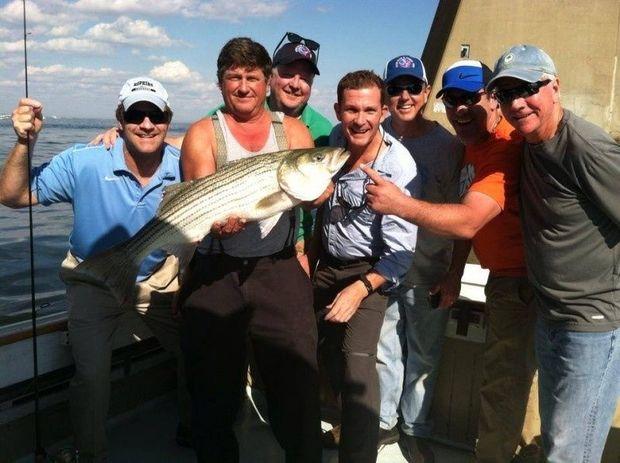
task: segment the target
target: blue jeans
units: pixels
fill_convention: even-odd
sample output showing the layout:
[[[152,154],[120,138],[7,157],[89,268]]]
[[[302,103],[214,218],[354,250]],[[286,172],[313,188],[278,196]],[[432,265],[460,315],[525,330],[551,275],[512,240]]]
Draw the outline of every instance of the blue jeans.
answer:
[[[377,369],[379,376],[381,400],[380,417],[380,428],[391,429],[397,424],[399,404],[403,422],[402,429],[404,433],[421,437],[430,437],[432,428],[429,412],[433,397],[433,390],[438,375],[440,358],[449,311],[431,308],[428,301],[429,286],[416,286],[415,288],[399,287],[389,300],[379,340],[377,358]]]
[[[620,392],[620,328],[606,332],[576,332],[553,326],[542,320],[538,320],[536,332],[536,350],[539,362],[539,398],[543,446],[549,463],[560,463],[599,462],[602,454]]]

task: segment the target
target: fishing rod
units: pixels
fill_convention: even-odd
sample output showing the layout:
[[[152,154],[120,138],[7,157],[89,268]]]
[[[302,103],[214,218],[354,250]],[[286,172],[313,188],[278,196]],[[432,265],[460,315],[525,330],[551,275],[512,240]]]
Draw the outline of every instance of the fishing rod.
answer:
[[[27,137],[28,179],[28,185],[29,199],[28,206],[29,228],[30,271],[31,303],[32,338],[33,358],[34,423],[35,462],[44,462],[47,456],[45,451],[41,444],[39,399],[39,387],[37,335],[37,318],[36,309],[34,251],[33,210],[33,204],[32,191],[30,187],[31,181],[31,171],[32,167],[31,156],[30,132]],[[24,54],[25,88],[25,96],[27,99],[29,95],[28,88],[27,36],[26,9],[26,0],[22,0],[23,8],[23,32]]]

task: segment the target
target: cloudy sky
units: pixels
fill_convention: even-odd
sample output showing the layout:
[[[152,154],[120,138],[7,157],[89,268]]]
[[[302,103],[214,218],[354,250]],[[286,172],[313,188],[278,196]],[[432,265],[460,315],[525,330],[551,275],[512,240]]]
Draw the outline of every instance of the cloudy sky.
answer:
[[[112,118],[119,89],[127,78],[139,75],[148,75],[161,81],[169,91],[176,121],[188,122],[196,119],[222,100],[216,85],[216,59],[222,45],[234,36],[248,36],[262,43],[271,53],[286,31],[292,31],[321,43],[319,59],[320,76],[316,77],[311,103],[332,119],[336,85],[340,77],[348,71],[365,68],[381,72],[386,60],[402,53],[421,55],[438,0],[169,0],[27,0],[29,95],[43,101],[46,114],[67,117]],[[22,0],[0,0],[0,113],[9,114],[24,90]]]

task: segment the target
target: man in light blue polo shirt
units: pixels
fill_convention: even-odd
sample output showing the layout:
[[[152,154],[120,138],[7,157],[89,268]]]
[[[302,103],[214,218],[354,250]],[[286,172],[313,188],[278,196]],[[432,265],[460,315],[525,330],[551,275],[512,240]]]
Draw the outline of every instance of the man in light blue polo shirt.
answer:
[[[105,425],[110,393],[110,366],[113,335],[123,314],[129,309],[134,309],[157,336],[162,344],[174,352],[178,352],[178,329],[170,308],[173,294],[178,288],[178,263],[175,257],[160,251],[152,254],[143,262],[137,281],[135,303],[130,307],[120,307],[108,291],[83,282],[74,282],[71,278],[72,269],[81,261],[128,239],[154,216],[161,200],[165,186],[180,181],[179,151],[164,142],[172,115],[166,91],[160,83],[147,77],[128,79],[121,90],[116,116],[121,128],[120,136],[110,151],[102,146],[76,145],[53,157],[51,161],[32,170],[30,187],[32,204],[48,205],[61,202],[72,203],[75,222],[69,240],[70,247],[60,273],[65,282],[69,307],[69,333],[76,372],[71,384],[70,403],[75,442],[81,461],[98,462],[107,460]],[[33,99],[22,98],[13,113],[13,127],[17,135],[17,142],[9,154],[0,174],[0,203],[13,208],[26,207],[29,202],[28,167],[28,143],[32,152],[42,125],[43,104]],[[187,409],[183,404],[181,422],[184,427],[189,423]],[[181,404],[185,403],[184,384],[180,389]]]

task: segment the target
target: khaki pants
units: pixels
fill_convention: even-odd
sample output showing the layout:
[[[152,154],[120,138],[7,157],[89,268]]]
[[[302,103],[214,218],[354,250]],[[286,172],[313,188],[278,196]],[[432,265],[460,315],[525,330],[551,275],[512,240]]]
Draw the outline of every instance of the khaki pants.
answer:
[[[532,302],[533,292],[526,278],[498,277],[490,277],[485,289],[488,326],[487,342],[483,358],[483,379],[480,391],[480,412],[476,455],[478,463],[506,463],[511,461],[519,445],[523,447],[532,443],[533,438],[540,434],[540,421],[537,410],[537,388],[533,381],[536,370],[536,364],[534,348],[534,331],[536,315]]]
[[[146,280],[137,284],[137,297],[134,305],[121,307],[108,290],[85,283],[68,282],[73,268],[79,263],[69,252],[61,265],[60,276],[65,281],[69,312],[68,330],[76,371],[70,385],[70,401],[71,417],[76,446],[80,454],[80,462],[107,462],[107,444],[105,426],[109,406],[111,358],[113,336],[123,315],[129,311],[134,311],[148,326],[164,348],[180,357],[179,324],[172,317],[171,303],[173,295],[178,289],[178,260],[170,255],[157,272]],[[183,368],[184,362],[178,360],[178,381],[180,421],[189,425],[189,401]]]

